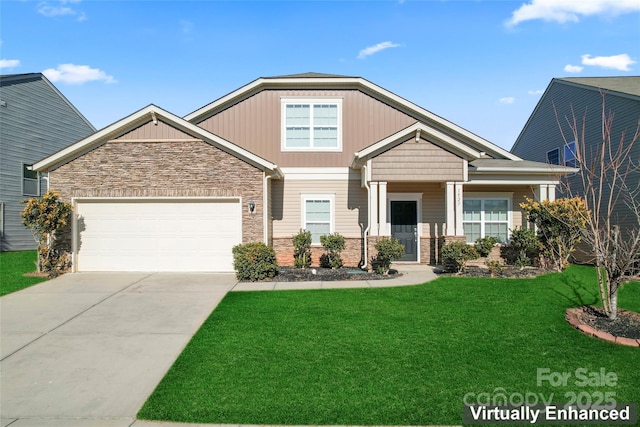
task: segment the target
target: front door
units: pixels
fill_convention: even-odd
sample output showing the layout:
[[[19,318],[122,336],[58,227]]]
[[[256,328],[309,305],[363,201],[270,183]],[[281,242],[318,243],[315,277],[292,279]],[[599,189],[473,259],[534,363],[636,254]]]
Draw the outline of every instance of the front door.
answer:
[[[417,247],[418,240],[417,223],[417,201],[390,201],[391,210],[390,214],[391,230],[392,237],[398,239],[400,243],[404,245],[405,249],[405,255],[398,261],[417,261],[418,252]]]

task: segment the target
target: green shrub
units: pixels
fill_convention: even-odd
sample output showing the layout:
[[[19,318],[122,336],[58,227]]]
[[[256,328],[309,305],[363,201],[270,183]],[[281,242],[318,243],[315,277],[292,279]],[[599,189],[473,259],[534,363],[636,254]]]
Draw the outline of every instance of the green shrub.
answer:
[[[294,266],[297,268],[307,268],[311,266],[312,261],[311,256],[311,252],[310,248],[312,243],[312,236],[310,231],[306,231],[301,229],[297,235],[293,236],[292,241],[294,249]]]
[[[501,262],[497,260],[488,260],[484,262],[490,273],[491,277],[494,277],[503,273],[504,271],[504,264]]]
[[[479,255],[477,251],[474,247],[463,242],[451,242],[446,244],[442,247],[441,256],[444,269],[448,272],[458,272],[464,269],[466,262],[473,259],[477,259]]]
[[[391,262],[400,258],[405,255],[405,248],[397,239],[392,237],[393,238],[384,238],[378,241],[375,245],[375,247],[378,252],[372,263],[375,267],[376,274],[388,274],[390,268]]]
[[[273,277],[277,274],[278,266],[274,249],[263,243],[248,243],[234,246],[232,250],[234,261],[234,267],[237,279],[244,280],[255,281]]]
[[[488,236],[483,238],[481,237],[478,238],[475,243],[475,248],[481,257],[487,257],[490,253],[493,248],[498,241],[498,239],[492,236]]]
[[[505,259],[508,264],[523,267],[533,265],[533,261],[539,257],[541,246],[539,239],[535,231],[521,228],[517,228],[511,231],[511,241],[501,249],[501,256]]]
[[[338,233],[320,236],[321,245],[325,248],[326,253],[321,256],[320,261],[322,267],[328,267],[335,269],[342,267],[343,263],[341,256],[342,251],[345,247],[345,238]]]

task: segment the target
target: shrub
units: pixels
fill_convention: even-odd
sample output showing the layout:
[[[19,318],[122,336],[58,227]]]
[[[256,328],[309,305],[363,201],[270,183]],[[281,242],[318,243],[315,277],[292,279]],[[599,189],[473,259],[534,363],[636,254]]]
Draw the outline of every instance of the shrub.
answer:
[[[477,259],[479,255],[477,251],[474,247],[463,242],[451,242],[446,244],[442,247],[441,256],[445,271],[450,272],[458,272],[464,269],[466,262],[473,259]]]
[[[301,229],[297,235],[293,236],[292,241],[294,249],[294,266],[297,268],[307,268],[311,266],[312,261],[311,256],[311,252],[310,248],[312,243],[312,237],[311,232],[307,231]]]
[[[517,228],[511,231],[511,241],[501,249],[501,256],[505,259],[508,264],[523,267],[532,265],[534,260],[539,257],[541,244],[535,232],[536,231],[521,228]]]
[[[542,252],[545,258],[550,261],[554,269],[561,271],[568,266],[568,259],[575,247],[580,241],[586,225],[585,219],[588,214],[584,200],[578,197],[537,202],[528,198],[520,206],[528,214],[528,220],[537,226],[538,234],[543,245]]]
[[[61,200],[59,194],[53,191],[49,191],[40,198],[33,198],[23,201],[26,205],[21,215],[23,225],[32,230],[34,237],[39,243],[37,268],[38,272],[48,273],[50,277],[55,277],[69,268],[71,264],[70,256],[62,247],[58,238],[62,230],[69,224],[72,208],[70,204]]]
[[[234,267],[237,279],[244,280],[255,281],[274,277],[277,272],[278,266],[274,249],[263,243],[248,243],[234,246],[232,250],[234,261]]]
[[[485,261],[485,263],[490,273],[491,277],[495,277],[495,275],[499,275],[503,273],[504,271],[504,264],[497,260],[489,260]]]
[[[388,274],[390,268],[391,262],[404,256],[405,250],[404,246],[395,238],[383,238],[376,243],[375,247],[378,252],[372,264],[374,264],[376,273],[381,274]]]
[[[328,267],[335,269],[342,267],[343,263],[341,256],[342,251],[345,247],[345,238],[338,233],[320,236],[321,245],[325,248],[326,253],[321,256],[320,261],[322,267]]]
[[[487,257],[490,253],[493,248],[498,241],[498,239],[492,236],[488,236],[483,238],[481,237],[476,240],[475,244],[475,248],[481,257]]]

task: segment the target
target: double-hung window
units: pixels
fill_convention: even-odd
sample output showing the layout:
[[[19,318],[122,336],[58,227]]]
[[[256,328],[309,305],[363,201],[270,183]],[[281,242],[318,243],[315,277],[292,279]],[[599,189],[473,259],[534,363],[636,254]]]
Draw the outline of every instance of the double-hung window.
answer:
[[[560,153],[558,148],[554,148],[556,149],[551,150],[546,153],[546,160],[548,164],[559,165],[560,165]]]
[[[29,169],[29,165],[23,164],[23,195],[28,196],[39,196],[38,173],[35,171]]]
[[[568,167],[577,168],[576,147],[576,142],[572,141],[564,146],[564,165]]]
[[[341,99],[330,99],[308,100],[291,98],[282,100],[282,151],[342,151],[341,125],[342,103]]]
[[[463,223],[464,233],[468,243],[474,243],[478,238],[492,236],[498,239],[502,244],[508,240],[509,220],[509,207],[510,201],[506,198],[465,198],[463,202]]]
[[[334,206],[334,196],[329,194],[307,194],[302,196],[302,228],[307,231],[311,232],[312,238],[312,244],[320,244],[320,236],[332,234],[334,226],[333,220],[334,216],[333,212]]]

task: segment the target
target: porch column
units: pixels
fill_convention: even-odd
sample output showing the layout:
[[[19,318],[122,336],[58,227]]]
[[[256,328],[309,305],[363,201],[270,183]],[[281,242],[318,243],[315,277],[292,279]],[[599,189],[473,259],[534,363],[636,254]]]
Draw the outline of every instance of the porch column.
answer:
[[[554,185],[548,185],[548,200],[551,201],[555,201],[556,195],[556,186]]]
[[[541,202],[548,199],[548,186],[545,184],[540,184],[538,187],[538,201]]]
[[[463,186],[461,182],[456,182],[455,185],[455,236],[464,236],[463,221]]]
[[[390,231],[387,227],[387,182],[379,182],[379,196],[378,200],[379,212],[379,225],[380,223],[379,231],[379,235],[386,236],[390,235]]]
[[[369,233],[373,236],[379,236],[378,211],[378,182],[370,182],[370,203],[369,208],[370,216],[370,228]]]
[[[445,197],[446,215],[446,226],[445,235],[455,235],[455,209],[454,186],[454,182],[447,182],[446,185]]]

